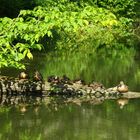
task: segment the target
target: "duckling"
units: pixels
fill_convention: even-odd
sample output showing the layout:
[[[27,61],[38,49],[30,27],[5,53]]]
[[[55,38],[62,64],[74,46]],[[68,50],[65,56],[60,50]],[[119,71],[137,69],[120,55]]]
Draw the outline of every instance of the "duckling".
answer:
[[[78,89],[83,87],[85,85],[83,80],[80,79],[76,79],[74,80],[72,86],[73,84],[74,88]]]
[[[103,84],[95,82],[93,82],[89,84],[89,87],[91,87],[95,90],[100,89],[105,89],[105,86],[104,88]]]
[[[53,84],[58,84],[60,82],[60,78],[58,76],[52,75],[48,77],[48,82],[52,83]]]
[[[72,80],[71,82],[70,78],[65,75],[64,74],[60,80],[60,82],[64,84],[68,84],[72,85]]]
[[[121,81],[119,85],[117,86],[117,90],[121,93],[128,92],[128,86],[123,83],[125,82]]]
[[[81,79],[78,78],[73,81],[75,84],[84,85],[85,85],[85,81]]]
[[[55,76],[53,75],[52,75],[48,77],[48,82],[52,82]]]
[[[29,77],[29,75],[25,72],[24,71],[19,74],[19,79],[28,79]]]
[[[37,71],[36,70],[33,77],[34,81],[43,81],[43,77],[41,73]]]

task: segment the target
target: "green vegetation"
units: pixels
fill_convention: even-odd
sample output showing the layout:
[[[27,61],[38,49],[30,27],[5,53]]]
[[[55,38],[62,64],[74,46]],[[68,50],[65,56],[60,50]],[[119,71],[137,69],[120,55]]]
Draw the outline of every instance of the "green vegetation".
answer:
[[[132,23],[133,21],[131,17],[134,13],[134,8],[135,2],[132,0],[123,0],[115,1],[111,0],[108,2],[99,0],[94,1],[88,0],[87,2],[83,0],[76,1],[64,0],[58,1],[60,2],[49,0],[34,0],[32,5],[36,5],[36,6],[33,10],[21,10],[17,17],[12,19],[7,17],[1,18],[0,19],[0,67],[7,67],[26,68],[22,60],[26,58],[33,59],[33,54],[32,54],[35,49],[42,50],[40,49],[51,50],[56,50],[62,52],[66,50],[72,52],[78,49],[82,50],[87,51],[91,49],[96,50],[100,48],[115,49],[122,50],[125,46],[130,47],[134,45],[134,39],[132,27]],[[28,9],[24,6],[19,6],[22,8]],[[26,2],[22,5],[27,4]],[[32,9],[32,6],[30,8]]]

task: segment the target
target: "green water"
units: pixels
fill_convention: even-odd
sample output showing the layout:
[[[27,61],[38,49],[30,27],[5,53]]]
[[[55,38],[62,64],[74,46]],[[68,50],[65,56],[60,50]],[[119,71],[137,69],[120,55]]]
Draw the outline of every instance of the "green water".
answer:
[[[140,111],[139,107],[140,103],[140,99],[133,99],[122,109],[118,106],[117,102],[112,100],[106,101],[102,104],[96,105],[82,104],[81,106],[75,105],[60,105],[57,107],[46,106],[44,105],[33,107],[26,107],[26,110],[23,111],[21,106],[15,107],[0,107],[0,140],[140,140]],[[43,75],[44,79],[47,79],[47,76],[52,75],[57,75],[61,76],[65,74],[72,79],[79,78],[83,79],[88,83],[94,80],[95,81],[103,83],[107,87],[115,86],[122,80],[129,86],[129,90],[134,91],[140,91],[140,70],[139,55],[133,50],[125,50],[123,51],[114,51],[112,54],[103,52],[96,54],[91,51],[90,53],[75,53],[74,55],[66,54],[65,53],[63,57],[59,57],[59,55],[54,55],[50,56],[49,54],[40,55],[40,54],[35,55],[34,59],[31,63],[27,62],[27,70],[31,76],[33,72],[37,68]],[[7,75],[17,77],[19,71],[14,69],[5,69],[1,71],[1,75]]]
[[[7,111],[1,112],[0,117],[0,139],[3,140],[140,140],[140,113],[139,108],[140,100],[130,100],[128,104],[121,110],[115,101],[107,101],[100,105],[88,105],[86,104],[81,106],[73,105],[63,105],[57,108],[57,110],[53,108],[48,108],[44,106],[27,108],[27,111],[23,113],[17,108],[12,108]]]

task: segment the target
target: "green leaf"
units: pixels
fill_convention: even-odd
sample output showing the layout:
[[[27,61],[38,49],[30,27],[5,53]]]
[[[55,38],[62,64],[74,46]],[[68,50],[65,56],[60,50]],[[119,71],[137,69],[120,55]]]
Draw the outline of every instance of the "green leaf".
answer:
[[[52,32],[50,31],[47,32],[48,37],[52,37]]]
[[[31,52],[30,51],[29,49],[27,55],[27,56],[29,59],[33,59],[33,56]]]
[[[28,51],[27,48],[23,53],[24,57],[25,57]]]

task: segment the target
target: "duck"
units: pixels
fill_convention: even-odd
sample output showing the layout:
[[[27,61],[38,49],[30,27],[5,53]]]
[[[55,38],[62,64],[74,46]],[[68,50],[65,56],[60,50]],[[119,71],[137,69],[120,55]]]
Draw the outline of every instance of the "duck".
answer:
[[[20,72],[19,77],[19,79],[28,79],[29,77],[29,76],[25,71],[21,71],[23,72]]]
[[[60,83],[60,77],[53,75],[52,75],[48,77],[48,82],[50,82],[52,84],[56,84]]]
[[[119,91],[121,93],[128,92],[128,86],[123,83],[125,82],[121,81],[120,82],[120,83],[117,87],[117,91]]]
[[[43,77],[41,73],[40,72],[36,70],[33,77],[34,81],[43,81]]]
[[[60,78],[61,83],[65,84],[69,84],[72,85],[73,84],[69,77],[68,77],[65,75],[63,75],[61,79]]]
[[[72,81],[76,84],[82,85],[85,85],[85,81],[81,79],[78,78]]]
[[[103,84],[97,82],[93,82],[88,85],[88,86],[94,89],[94,90],[101,89],[105,89],[105,86],[104,88]]]

